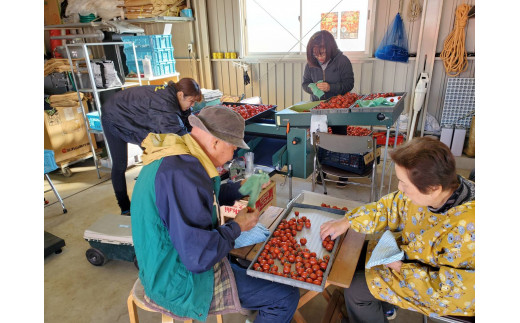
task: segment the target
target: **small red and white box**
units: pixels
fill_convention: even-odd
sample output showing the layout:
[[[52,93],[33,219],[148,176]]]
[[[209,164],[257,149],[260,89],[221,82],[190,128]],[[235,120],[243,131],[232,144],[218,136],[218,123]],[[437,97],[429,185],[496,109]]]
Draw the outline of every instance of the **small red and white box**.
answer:
[[[276,204],[276,183],[272,181],[269,185],[260,192],[259,197],[255,205],[255,209],[259,210],[260,214],[264,211],[270,206]],[[235,218],[239,211],[247,206],[248,201],[248,197],[243,199],[235,202],[233,206],[220,206],[221,222],[225,224],[225,218]]]

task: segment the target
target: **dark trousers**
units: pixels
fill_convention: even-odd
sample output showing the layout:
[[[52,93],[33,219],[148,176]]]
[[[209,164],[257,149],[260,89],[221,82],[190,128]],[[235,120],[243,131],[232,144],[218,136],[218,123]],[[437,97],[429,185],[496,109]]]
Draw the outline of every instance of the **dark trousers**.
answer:
[[[276,323],[290,323],[295,311],[296,311],[300,296],[298,288],[287,285],[253,277],[247,275],[245,269],[231,262],[231,266],[234,273],[240,301],[242,307],[251,310],[258,310],[258,314],[254,323],[265,323],[269,322]]]
[[[372,295],[366,282],[365,271],[364,267],[366,254],[367,243],[365,241],[356,269],[353,279],[349,288],[344,289],[344,295],[347,312],[350,323],[387,323],[388,321],[384,313],[393,308],[393,305],[379,300]]]
[[[104,132],[105,139],[110,151],[112,162],[111,178],[113,187],[117,201],[122,213],[130,210],[130,200],[127,191],[127,187],[125,174],[128,163],[128,146],[127,142],[121,139],[115,132],[111,123],[102,120],[102,124]]]

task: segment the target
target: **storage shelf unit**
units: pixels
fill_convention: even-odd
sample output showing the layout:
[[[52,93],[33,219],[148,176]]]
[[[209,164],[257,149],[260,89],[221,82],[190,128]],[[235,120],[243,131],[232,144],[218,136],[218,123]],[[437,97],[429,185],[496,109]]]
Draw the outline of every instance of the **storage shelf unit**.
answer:
[[[119,89],[134,86],[138,86],[142,85],[139,69],[137,72],[137,82],[126,82],[120,86],[107,88],[97,88],[95,80],[91,61],[88,52],[88,48],[94,46],[116,46],[117,62],[113,63],[119,65],[119,71],[124,71],[121,58],[119,52],[118,47],[126,44],[132,46],[134,53],[134,57],[138,57],[135,54],[135,44],[132,42],[104,42],[102,43],[85,43],[65,44],[69,63],[72,71],[74,71],[74,65],[79,66],[79,62],[83,60],[87,68],[89,80],[93,88],[79,88],[76,86],[82,112],[87,131],[90,134],[103,134],[102,124],[101,126],[101,130],[91,128],[87,116],[88,108],[84,106],[80,96],[80,92],[92,93],[94,100],[95,108],[98,112],[101,120],[101,103],[99,93],[110,90]],[[89,134],[88,138],[93,156],[98,178],[101,178],[99,170],[100,166],[99,160],[93,145],[91,136]],[[71,59],[70,50],[72,48],[81,48],[83,51],[83,59],[75,59]],[[76,85],[81,84],[80,75],[77,77],[76,73],[72,73]],[[112,164],[111,156],[109,147],[105,142],[105,145],[110,163]],[[80,73],[78,67],[75,72]],[[138,66],[136,60],[136,66]]]
[[[97,21],[91,21],[93,22],[77,23],[73,23],[54,25],[48,25],[44,26],[44,30],[63,29],[79,29],[86,28],[90,27],[99,29],[100,28],[109,28],[113,27],[109,22]],[[135,19],[121,20],[122,22],[133,23],[175,23],[190,22],[196,20],[192,17],[177,17],[161,16],[156,17]]]

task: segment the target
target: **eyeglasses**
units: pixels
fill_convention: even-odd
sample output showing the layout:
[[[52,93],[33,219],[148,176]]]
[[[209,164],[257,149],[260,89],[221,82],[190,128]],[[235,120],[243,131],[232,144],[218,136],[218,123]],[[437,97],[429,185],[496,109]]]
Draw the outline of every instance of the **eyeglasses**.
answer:
[[[314,51],[313,56],[317,58],[322,57],[326,57],[326,52],[324,51],[322,52],[315,52]]]

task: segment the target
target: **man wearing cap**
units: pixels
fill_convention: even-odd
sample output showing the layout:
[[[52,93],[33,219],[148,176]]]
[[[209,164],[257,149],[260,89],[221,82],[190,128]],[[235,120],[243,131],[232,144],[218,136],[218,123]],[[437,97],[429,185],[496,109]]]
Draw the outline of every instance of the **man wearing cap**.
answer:
[[[190,115],[189,121],[193,128],[191,133],[181,136],[173,134],[149,134],[141,144],[145,149],[143,156],[143,166],[133,191],[131,208],[133,241],[139,269],[139,277],[151,302],[178,316],[204,321],[209,314],[222,314],[239,311],[243,308],[259,311],[255,322],[290,322],[298,304],[299,292],[297,288],[247,276],[245,269],[229,262],[227,256],[241,232],[251,230],[258,223],[259,211],[248,213],[246,208],[240,211],[234,220],[219,226],[219,204],[230,205],[243,196],[238,192],[241,183],[228,183],[221,185],[216,167],[221,166],[232,158],[237,147],[249,149],[243,139],[245,126],[244,119],[231,109],[221,106],[212,106],[202,109],[198,116]]]

